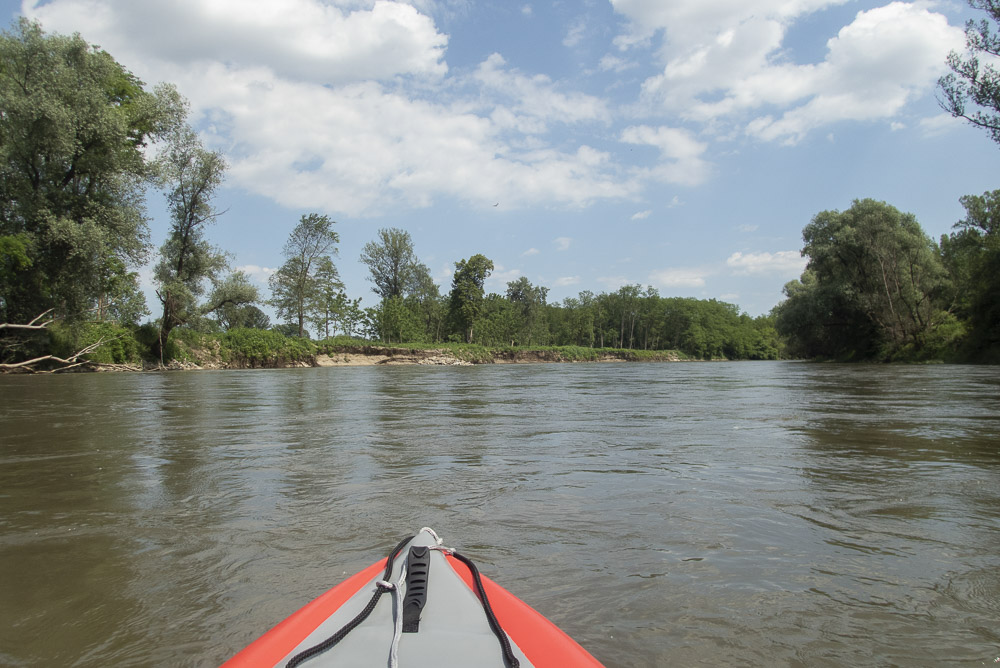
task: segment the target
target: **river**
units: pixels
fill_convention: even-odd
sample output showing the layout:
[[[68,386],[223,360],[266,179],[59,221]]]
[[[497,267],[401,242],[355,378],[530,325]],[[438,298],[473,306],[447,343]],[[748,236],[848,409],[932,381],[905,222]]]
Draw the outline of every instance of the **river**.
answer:
[[[997,367],[836,365],[780,363],[647,363],[382,367],[0,377],[0,664],[10,666],[214,666],[340,579],[382,557],[401,537],[428,525],[479,564],[479,568],[554,621],[608,666],[768,665],[785,666],[983,665],[1000,658],[1000,371]]]

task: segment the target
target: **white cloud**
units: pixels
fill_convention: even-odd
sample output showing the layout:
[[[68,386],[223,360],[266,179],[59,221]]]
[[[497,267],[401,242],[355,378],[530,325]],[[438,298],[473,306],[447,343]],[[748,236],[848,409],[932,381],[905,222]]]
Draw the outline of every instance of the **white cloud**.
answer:
[[[707,144],[699,141],[687,130],[663,126],[653,127],[643,125],[627,127],[621,134],[621,141],[631,144],[653,146],[660,150],[662,162],[656,167],[646,172],[650,177],[670,183],[695,186],[703,183],[709,176],[710,164],[701,157],[707,149]]]
[[[265,0],[184,0],[157,3],[126,0],[53,0],[45,4],[29,0],[23,8],[28,16],[40,19],[47,30],[68,33],[79,30],[88,41],[99,44],[147,82],[172,81],[192,103],[192,117],[209,147],[223,149],[230,163],[226,184],[265,196],[287,207],[358,216],[376,215],[389,210],[426,207],[445,197],[484,207],[499,201],[514,209],[541,204],[581,208],[597,200],[634,197],[644,184],[611,161],[609,154],[584,145],[553,147],[549,126],[609,121],[611,116],[603,99],[567,90],[544,75],[530,76],[508,68],[500,56],[490,58],[471,74],[449,75],[443,56],[447,38],[418,7],[428,3],[298,0],[276,3]]]
[[[513,281],[522,275],[521,271],[517,269],[507,269],[499,263],[495,263],[494,270],[486,280],[486,284],[498,287],[505,287],[508,282]]]
[[[802,66],[790,75],[792,79],[798,78],[800,97],[807,101],[786,111],[779,119],[768,116],[755,119],[747,126],[747,132],[765,140],[781,140],[788,144],[799,141],[812,129],[831,123],[847,120],[861,121],[893,118],[913,97],[932,88],[938,77],[946,70],[945,57],[950,50],[960,48],[963,42],[962,30],[948,24],[946,18],[915,4],[894,2],[886,6],[858,13],[853,23],[841,29],[837,36],[828,41],[828,58],[818,66]]]
[[[602,71],[612,71],[616,73],[621,73],[627,70],[638,67],[638,62],[627,60],[611,54],[607,54],[600,59],[598,67]]]
[[[846,120],[862,121],[893,118],[908,101],[932,88],[945,67],[946,53],[963,45],[963,33],[941,14],[929,12],[927,3],[894,2],[858,13],[853,21],[827,42],[827,55],[821,63],[791,63],[784,38],[797,19],[847,0],[721,0],[709,4],[701,0],[611,0],[615,10],[629,19],[628,30],[615,41],[622,50],[649,44],[658,35],[663,35],[657,56],[663,64],[662,72],[643,82],[643,99],[648,106],[706,123],[746,123],[746,132],[762,140],[795,143],[816,127]],[[765,107],[771,113],[745,120]]]
[[[569,276],[567,277],[561,277],[556,279],[553,283],[554,286],[559,287],[565,287],[578,284],[582,281],[580,276]]]
[[[605,286],[608,291],[615,291],[623,286],[633,284],[627,277],[621,276],[606,276],[604,277],[597,277],[597,282]]]
[[[507,105],[498,104],[492,115],[498,125],[515,127],[524,132],[532,133],[544,131],[550,123],[607,122],[612,118],[605,101],[600,98],[576,92],[562,93],[549,77],[541,74],[529,76],[507,68],[505,59],[499,54],[493,53],[478,68],[472,77],[486,89],[506,99]]]
[[[689,288],[698,287],[703,287],[705,284],[705,278],[709,273],[702,270],[687,268],[668,268],[655,271],[650,274],[649,280],[654,286],[662,288],[670,288],[685,287]]]
[[[536,248],[532,247],[527,250],[521,254],[521,257],[525,257],[539,254],[541,252]]]
[[[568,237],[557,237],[553,242],[555,245],[557,251],[564,251],[568,250],[571,244],[572,239]]]
[[[533,15],[533,9],[531,5],[527,4],[521,7],[521,13],[524,15],[529,17]]]
[[[255,283],[266,285],[271,275],[275,273],[276,269],[252,264],[249,264],[236,267],[236,271],[241,271],[248,275]]]
[[[575,47],[583,41],[586,33],[586,25],[583,19],[578,19],[570,26],[564,39],[563,40],[563,45],[569,48]]]
[[[776,274],[797,277],[804,271],[807,261],[799,251],[779,251],[773,254],[768,252],[750,253],[735,252],[727,258],[726,263],[737,275],[762,274]]]
[[[637,212],[631,216],[631,220],[642,220],[648,218],[652,214],[652,210],[645,210]]]
[[[738,230],[745,233],[751,233],[756,231],[759,229],[759,225],[743,224],[738,226]]]
[[[378,0],[352,10],[316,0],[223,0],[172,0],[168,2],[135,2],[131,0],[56,0],[43,5],[37,0],[27,0],[21,9],[26,16],[40,20],[47,29],[65,33],[80,32],[86,39],[97,42],[125,63],[154,59],[195,68],[206,62],[240,63],[243,67],[267,67],[278,75],[326,84],[371,79],[387,79],[399,74],[442,75],[448,71],[443,59],[447,36],[437,31],[432,19],[405,2]]]
[[[957,127],[963,124],[964,120],[953,117],[951,114],[945,113],[934,116],[921,119],[919,123],[919,128],[925,136],[938,136],[944,134]]]

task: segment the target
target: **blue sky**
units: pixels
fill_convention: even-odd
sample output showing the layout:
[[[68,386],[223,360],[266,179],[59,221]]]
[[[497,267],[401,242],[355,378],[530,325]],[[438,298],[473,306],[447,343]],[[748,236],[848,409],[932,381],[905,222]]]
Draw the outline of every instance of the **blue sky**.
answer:
[[[963,2],[898,2],[835,0],[585,0],[574,2],[474,2],[470,0],[61,0],[3,2],[1,10],[38,19],[47,31],[79,34],[106,49],[147,83],[173,82],[191,102],[192,120],[207,145],[225,153],[231,169],[215,203],[226,211],[208,235],[265,288],[267,275],[282,263],[280,248],[302,214],[316,211],[336,219],[341,241],[337,264],[349,294],[372,306],[376,300],[358,256],[380,227],[398,227],[410,232],[418,255],[446,293],[454,262],[481,252],[497,265],[487,289],[503,294],[507,282],[522,276],[549,289],[550,302],[633,283],[653,286],[664,296],[715,298],[735,303],[752,315],[768,312],[781,298],[781,287],[801,272],[801,229],[821,210],[849,208],[853,199],[873,197],[915,214],[926,232],[936,239],[964,215],[957,198],[999,188],[1000,149],[985,134],[945,115],[934,99],[948,50],[964,48],[964,21],[982,17]],[[149,193],[152,239],[161,244],[167,225],[160,194]]]

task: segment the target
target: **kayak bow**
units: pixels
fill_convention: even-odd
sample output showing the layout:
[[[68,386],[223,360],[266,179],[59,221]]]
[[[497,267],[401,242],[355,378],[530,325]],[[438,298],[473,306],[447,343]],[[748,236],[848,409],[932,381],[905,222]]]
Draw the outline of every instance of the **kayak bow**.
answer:
[[[470,560],[443,546],[433,530],[424,528],[415,536],[403,540],[389,556],[340,583],[283,621],[224,664],[224,668],[279,666],[317,668],[324,666],[412,666],[443,665],[466,666],[598,667],[602,665],[558,627],[505,589],[481,575]]]

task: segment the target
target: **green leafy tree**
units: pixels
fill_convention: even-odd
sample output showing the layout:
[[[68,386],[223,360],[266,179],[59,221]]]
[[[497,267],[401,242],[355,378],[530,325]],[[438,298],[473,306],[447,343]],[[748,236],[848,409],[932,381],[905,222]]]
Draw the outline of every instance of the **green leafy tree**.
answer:
[[[336,289],[342,286],[331,256],[337,255],[336,245],[339,241],[339,236],[333,229],[334,222],[324,215],[310,214],[303,215],[284,246],[283,254],[287,261],[268,280],[273,295],[270,303],[276,308],[278,316],[298,325],[298,336],[305,336],[306,322],[320,303],[317,298],[324,287]]]
[[[816,215],[803,231],[804,255],[808,256],[807,274],[800,283],[785,286],[790,303],[780,307],[776,315],[778,330],[788,333],[810,321],[808,334],[796,337],[800,347],[824,356],[859,358],[878,356],[890,358],[907,350],[911,354],[921,350],[935,327],[946,319],[942,307],[948,293],[947,277],[935,244],[923,232],[913,215],[902,213],[886,203],[868,199],[855,201],[847,211],[825,211]],[[816,322],[827,331],[816,332]]]
[[[171,223],[168,236],[160,251],[160,259],[154,269],[156,293],[163,307],[158,340],[153,351],[162,358],[163,349],[174,327],[194,323],[226,305],[240,306],[256,301],[260,296],[245,274],[239,271],[223,278],[223,272],[228,269],[228,260],[224,252],[213,246],[205,237],[205,227],[219,216],[212,203],[215,191],[222,181],[226,164],[221,154],[204,149],[196,134],[186,125],[173,133],[166,151],[158,165],[160,183],[165,188]],[[205,293],[207,283],[213,285],[207,303],[200,304],[199,300]]]
[[[316,330],[318,336],[322,338],[329,338],[331,330],[335,332],[348,299],[343,291],[343,284],[340,280],[338,271],[329,256],[324,256],[317,260],[314,276],[314,285],[309,297],[307,312],[309,321]]]
[[[491,294],[485,296],[481,305],[481,309],[475,323],[477,342],[487,346],[510,346],[518,343],[517,339],[523,323],[519,306],[510,300],[496,294]]]
[[[969,334],[974,353],[979,354],[990,351],[996,356],[1000,353],[1000,189],[977,196],[966,196],[959,199],[966,211],[966,218],[955,224],[955,232],[941,238],[943,258],[955,283],[954,300],[957,314],[968,321],[971,330]]]
[[[148,231],[142,192],[150,172],[144,149],[149,142],[160,138],[183,121],[183,106],[175,90],[161,86],[154,94],[144,90],[143,83],[106,53],[77,36],[46,35],[39,25],[23,19],[0,35],[0,242],[13,256],[0,271],[0,321],[27,321],[52,307],[59,317],[79,318],[126,281],[122,278],[145,260],[148,247]]]
[[[985,129],[994,141],[1000,143],[1000,73],[995,65],[1000,54],[1000,36],[990,22],[1000,25],[1000,0],[968,0],[972,8],[985,11],[990,19],[969,20],[965,27],[966,45],[966,56],[952,50],[946,61],[952,72],[939,80],[938,87],[943,97],[939,99],[941,106],[955,117],[963,118],[975,126]]]
[[[453,276],[449,305],[449,315],[457,332],[461,333],[466,343],[473,343],[475,323],[483,312],[484,302],[484,283],[494,269],[493,262],[481,254],[476,254],[469,258],[455,263],[455,272]]]
[[[791,281],[784,286],[785,300],[774,308],[775,327],[786,343],[786,355],[793,358],[807,358],[864,359],[875,357],[883,344],[883,337],[877,325],[839,284],[820,282],[815,272],[807,269],[798,280]]]
[[[534,286],[527,278],[523,276],[507,284],[506,298],[514,305],[517,318],[516,329],[513,339],[519,345],[531,346],[533,341],[537,343],[547,338],[546,303],[548,288],[540,286]]]
[[[417,271],[420,264],[415,255],[412,240],[408,232],[395,228],[383,228],[378,231],[378,240],[366,243],[359,260],[368,267],[370,274],[368,278],[374,285],[373,290],[381,298],[404,297],[415,290],[418,279]]]
[[[221,328],[225,331],[236,329],[259,329],[266,330],[271,328],[270,317],[258,307],[252,304],[239,305],[227,304],[215,311],[215,318]]]
[[[439,288],[432,278],[428,267],[423,264],[417,264],[414,269],[411,288],[406,300],[411,310],[418,314],[421,319],[423,328],[423,340],[429,342],[436,342],[441,340],[447,311],[446,306],[439,292]]]
[[[378,306],[371,310],[372,328],[377,338],[386,343],[417,342],[423,339],[424,328],[420,315],[411,308],[402,297],[395,295],[383,299]]]

